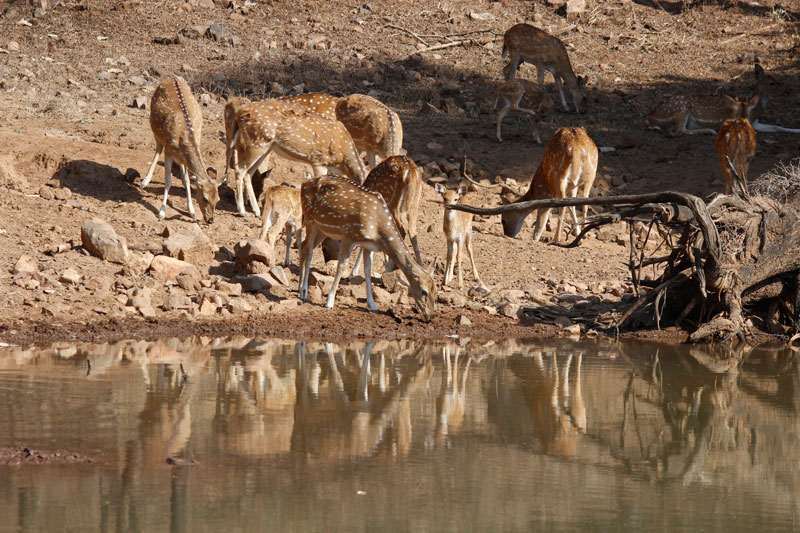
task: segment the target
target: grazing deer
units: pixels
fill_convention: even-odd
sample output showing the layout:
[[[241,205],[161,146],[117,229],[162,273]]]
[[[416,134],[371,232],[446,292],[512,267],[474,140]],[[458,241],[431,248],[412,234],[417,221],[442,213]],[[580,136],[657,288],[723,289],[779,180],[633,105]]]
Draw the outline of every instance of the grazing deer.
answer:
[[[367,301],[370,310],[377,310],[372,294],[371,275],[372,252],[382,250],[401,270],[409,282],[409,294],[426,321],[430,321],[433,315],[435,302],[435,288],[432,275],[415,261],[405,245],[387,205],[380,194],[370,191],[345,178],[333,175],[320,177],[304,182],[301,188],[301,198],[305,236],[302,244],[300,256],[301,269],[299,291],[300,299],[306,301],[308,292],[308,283],[312,251],[325,236],[342,241],[338,259],[337,271],[327,298],[326,308],[333,308],[337,288],[354,246],[359,244],[364,251],[364,265]]]
[[[262,224],[259,239],[265,239],[269,246],[274,248],[278,236],[285,227],[286,235],[286,252],[284,266],[290,266],[290,252],[293,233],[298,246],[301,240],[302,212],[299,189],[282,185],[269,187],[261,194],[262,206]]]
[[[774,77],[766,73],[759,63],[755,63],[754,71],[756,82],[756,91],[754,99],[750,101],[755,103],[749,106],[749,112],[747,116],[755,130],[761,132],[769,132],[800,133],[800,129],[787,128],[775,125],[761,123],[759,119],[761,115],[766,109],[767,104],[770,99],[777,96],[783,92],[782,88]]]
[[[483,283],[480,278],[473,257],[471,233],[472,229],[473,214],[462,211],[445,209],[443,225],[443,229],[447,244],[447,256],[446,271],[443,285],[446,287],[452,279],[454,271],[454,264],[458,269],[458,287],[463,290],[462,249],[466,246],[467,253],[472,267],[472,272],[480,287],[484,287]],[[470,203],[463,187],[455,189],[447,189],[440,184],[435,184],[434,187],[436,191],[442,198],[446,206],[462,203]]]
[[[542,160],[533,177],[529,189],[517,202],[522,202],[539,199],[576,197],[579,185],[583,183],[583,196],[587,198],[595,179],[598,160],[598,148],[582,127],[561,127],[546,145]],[[505,235],[515,237],[521,229],[525,218],[533,209],[506,212],[502,216],[502,222]],[[542,207],[538,212],[533,239],[538,242],[545,230],[551,209]],[[559,218],[554,241],[559,241],[567,207],[561,207],[559,213]],[[569,208],[574,222],[573,233],[578,234],[578,221],[575,206]],[[583,215],[585,219],[587,212],[587,206],[583,206]]]
[[[352,179],[362,182],[366,173],[350,134],[341,123],[331,120],[297,105],[274,99],[239,106],[233,110],[233,119],[227,142],[227,167],[233,159],[233,153],[237,153],[237,163],[234,167],[237,186],[244,179],[255,215],[261,216],[252,188],[252,175],[271,152],[275,151],[284,158],[311,164],[315,176],[325,175],[328,167],[339,168]],[[244,213],[243,199],[239,195],[239,212]]]
[[[530,81],[521,79],[506,81],[495,90],[493,109],[497,107],[498,103],[502,100],[503,104],[498,114],[496,129],[497,140],[502,143],[501,128],[502,122],[511,109],[529,114],[536,142],[542,144],[537,120],[552,112],[554,108],[554,103],[552,99],[542,87]],[[529,108],[519,107],[520,102],[524,98]]]
[[[147,187],[151,180],[160,155],[164,151],[165,167],[165,190],[162,204],[159,210],[159,219],[165,218],[168,195],[172,180],[172,168],[173,162],[177,164],[182,175],[187,194],[187,205],[190,216],[196,218],[194,207],[192,202],[190,180],[195,182],[200,192],[197,201],[204,219],[209,223],[213,222],[214,211],[219,200],[218,184],[216,180],[216,172],[211,169],[206,170],[200,149],[201,133],[203,124],[201,108],[192,94],[188,84],[181,78],[177,77],[162,81],[156,88],[151,99],[150,125],[157,144],[155,155],[147,173],[141,184],[142,188]]]
[[[545,71],[549,71],[553,76],[559,92],[562,105],[565,110],[569,110],[562,86],[562,80],[571,93],[576,112],[585,111],[587,77],[576,77],[573,70],[565,47],[561,40],[536,27],[526,24],[517,24],[505,32],[503,39],[502,59],[508,54],[510,58],[509,63],[503,68],[505,80],[511,80],[515,78],[518,67],[525,61],[536,66],[538,73],[538,85],[543,85]]]
[[[401,155],[403,138],[403,130],[401,121],[397,114],[384,104],[378,100],[369,96],[358,94],[354,94],[347,97],[340,99],[336,106],[336,118],[343,123],[351,135],[358,149],[367,152],[372,169],[376,164],[376,156],[384,159],[393,155]]]
[[[336,111],[337,104],[341,98],[323,93],[304,93],[302,94],[280,97],[279,100],[306,108],[321,115],[330,120],[337,120]]]
[[[725,181],[725,194],[733,194],[734,177],[732,171],[738,179],[742,180],[742,185],[746,193],[746,180],[750,163],[755,154],[756,144],[756,136],[754,128],[746,118],[737,118],[724,121],[715,140],[715,145],[719,158],[720,165]]]
[[[727,119],[747,116],[755,101],[742,102],[727,95],[717,96],[671,96],[660,106],[644,118],[645,127],[656,129],[673,127],[669,132],[670,136],[705,133],[716,134],[716,130]]]

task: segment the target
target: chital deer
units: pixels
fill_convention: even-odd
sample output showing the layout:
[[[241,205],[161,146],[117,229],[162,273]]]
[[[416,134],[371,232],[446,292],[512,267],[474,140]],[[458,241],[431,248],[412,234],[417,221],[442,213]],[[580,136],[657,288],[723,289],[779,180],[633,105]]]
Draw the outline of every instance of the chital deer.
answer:
[[[162,151],[165,159],[165,190],[162,204],[159,210],[159,219],[165,219],[167,202],[172,181],[172,166],[174,162],[178,165],[183,178],[187,194],[187,205],[190,216],[196,218],[191,196],[190,179],[195,182],[200,192],[197,201],[204,219],[210,224],[213,220],[214,212],[219,199],[218,185],[215,172],[210,175],[204,164],[200,148],[202,128],[203,124],[201,108],[192,94],[188,85],[182,78],[176,77],[161,82],[156,88],[151,99],[150,125],[157,144],[155,155],[147,173],[141,184],[142,189],[149,184]]]
[[[237,163],[234,167],[237,184],[244,179],[256,217],[261,215],[252,191],[252,174],[273,150],[285,158],[310,164],[316,176],[325,175],[328,167],[339,168],[352,179],[362,182],[366,173],[350,134],[340,122],[331,120],[297,105],[273,99],[244,105],[234,109],[234,118],[227,144],[227,162],[231,163],[233,154],[237,152]],[[243,200],[240,200],[239,211],[244,212]]]
[[[262,224],[259,239],[265,239],[269,246],[274,248],[278,236],[285,227],[286,237],[285,267],[290,265],[290,253],[293,233],[299,248],[301,240],[302,212],[299,189],[281,185],[268,188],[262,194]]]
[[[725,181],[725,194],[733,194],[734,175],[743,181],[742,185],[746,192],[746,180],[750,163],[755,154],[756,146],[756,136],[754,128],[746,118],[727,119],[723,123],[715,140],[715,145],[719,158],[720,165]]]
[[[337,104],[341,98],[323,93],[303,93],[303,94],[284,96],[279,98],[279,100],[306,108],[321,115],[330,120],[337,120],[336,111]]]
[[[552,99],[542,87],[530,81],[521,79],[506,81],[495,90],[493,109],[502,101],[502,106],[498,114],[496,129],[496,134],[498,141],[502,142],[501,129],[502,122],[511,109],[529,114],[534,134],[534,138],[538,144],[542,144],[537,121],[554,110],[554,103]],[[523,97],[528,108],[524,108],[519,105]]]
[[[661,106],[645,117],[644,122],[646,127],[655,129],[670,128],[669,135],[710,133],[714,135],[720,126],[727,118],[746,117],[756,101],[742,102],[727,95],[717,96],[671,96]]]
[[[767,104],[770,99],[781,94],[782,88],[775,78],[764,71],[760,64],[756,63],[754,69],[756,85],[755,105],[751,105],[747,116],[755,130],[761,132],[769,132],[800,133],[800,129],[795,129],[774,125],[761,123],[759,119],[761,115],[766,109]]]
[[[471,265],[473,274],[480,288],[484,286],[480,278],[473,258],[472,241],[472,228],[473,214],[462,211],[445,209],[443,225],[443,229],[447,244],[447,256],[446,271],[443,285],[446,287],[452,279],[455,265],[458,270],[458,285],[461,290],[463,286],[462,251],[465,246]],[[442,197],[445,206],[463,203],[470,204],[468,195],[465,195],[465,190],[462,186],[455,189],[447,189],[440,184],[434,184],[435,191]]]
[[[376,156],[384,159],[393,155],[400,155],[402,150],[403,136],[403,130],[401,121],[397,114],[384,104],[378,100],[369,96],[358,94],[354,94],[340,99],[336,106],[336,118],[342,122],[350,133],[358,149],[367,152],[372,169],[376,164]]]
[[[546,145],[542,160],[533,177],[529,189],[517,202],[540,199],[576,197],[580,184],[583,184],[583,196],[587,198],[595,179],[598,160],[598,148],[582,127],[561,127]],[[505,235],[515,237],[521,229],[525,218],[533,209],[506,212],[501,216]],[[551,209],[542,207],[538,212],[533,239],[538,242],[545,230]],[[554,242],[559,241],[567,207],[561,207]],[[574,222],[573,233],[578,234],[578,220],[575,207],[569,207]],[[587,206],[584,206],[582,216],[586,218]]]
[[[435,286],[430,273],[417,263],[405,245],[387,205],[380,194],[369,191],[349,180],[338,176],[322,176],[302,183],[301,197],[305,235],[301,248],[300,260],[301,268],[299,291],[300,299],[306,301],[308,292],[308,284],[312,251],[325,236],[342,241],[339,254],[337,269],[326,303],[328,309],[333,308],[338,285],[355,245],[360,245],[364,251],[364,265],[367,301],[370,310],[377,310],[372,294],[371,275],[372,252],[382,250],[401,270],[409,282],[409,295],[427,322],[433,317],[435,298]]]
[[[562,105],[565,110],[570,110],[561,84],[566,85],[571,93],[576,112],[585,111],[586,99],[586,86],[587,78],[575,76],[565,47],[561,40],[536,27],[526,24],[517,24],[504,33],[502,58],[508,54],[510,59],[508,64],[503,68],[506,81],[515,78],[518,67],[525,61],[536,66],[538,73],[538,85],[543,85],[545,71],[551,72],[558,88]]]

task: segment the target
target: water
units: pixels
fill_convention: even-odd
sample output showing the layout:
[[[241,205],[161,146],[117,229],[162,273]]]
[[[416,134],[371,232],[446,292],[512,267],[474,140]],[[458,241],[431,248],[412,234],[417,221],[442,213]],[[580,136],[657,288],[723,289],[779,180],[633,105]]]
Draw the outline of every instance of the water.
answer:
[[[264,531],[398,530],[405,531],[458,531],[748,529],[794,529],[800,501],[798,371],[791,352],[755,350],[738,370],[714,375],[694,361],[707,355],[701,349],[641,343],[579,342],[458,344],[397,342],[330,344],[267,340],[194,338],[156,342],[131,341],[100,345],[63,344],[37,350],[0,349],[0,447],[22,445],[41,450],[65,449],[95,458],[94,464],[0,466],[0,531]],[[167,457],[195,460],[196,466],[167,465]]]

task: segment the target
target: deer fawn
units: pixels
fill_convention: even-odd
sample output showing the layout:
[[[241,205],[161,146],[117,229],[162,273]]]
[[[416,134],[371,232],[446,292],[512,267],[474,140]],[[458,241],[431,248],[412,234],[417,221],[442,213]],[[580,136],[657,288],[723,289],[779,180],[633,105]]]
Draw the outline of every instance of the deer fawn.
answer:
[[[234,152],[237,154],[237,163],[234,168],[238,190],[241,179],[245,181],[255,215],[260,217],[260,212],[252,192],[252,175],[271,152],[275,151],[285,158],[310,164],[316,176],[325,175],[328,167],[339,168],[349,176],[360,183],[365,177],[366,173],[350,134],[341,123],[331,120],[297,105],[274,99],[239,106],[232,111],[233,119],[227,142],[227,162],[232,162]],[[244,213],[243,200],[240,195],[239,212]]]
[[[371,279],[372,251],[382,251],[401,269],[409,283],[409,294],[426,321],[430,321],[433,315],[435,300],[435,288],[432,275],[415,261],[405,245],[387,205],[380,194],[367,190],[347,179],[333,175],[320,177],[304,182],[301,188],[301,198],[305,236],[302,244],[300,256],[301,269],[299,291],[300,299],[306,301],[308,292],[308,281],[312,251],[325,236],[342,241],[339,253],[337,269],[326,303],[328,309],[333,308],[337,288],[354,246],[359,244],[364,251],[364,265],[367,301],[370,310],[377,311],[373,297]]]
[[[587,78],[575,76],[565,47],[561,40],[540,29],[527,24],[517,24],[505,32],[503,39],[503,46],[502,59],[508,54],[510,58],[509,63],[503,68],[506,81],[515,78],[518,67],[525,61],[536,66],[538,73],[538,85],[543,85],[545,71],[551,72],[558,88],[562,105],[565,110],[569,110],[562,86],[562,80],[571,93],[576,112],[585,111]]]
[[[177,164],[183,177],[187,195],[187,205],[190,216],[196,218],[191,196],[190,179],[196,183],[200,192],[197,201],[204,219],[209,223],[213,222],[214,211],[219,200],[218,185],[216,178],[216,172],[211,169],[206,170],[200,150],[201,134],[203,124],[201,108],[192,94],[188,84],[181,78],[177,77],[160,82],[155,90],[151,99],[150,125],[157,144],[155,155],[147,173],[141,184],[142,189],[150,183],[160,155],[164,151],[165,167],[165,186],[163,202],[159,210],[159,219],[165,218],[168,195],[172,180],[172,168],[173,162]]]
[[[369,96],[358,94],[354,94],[347,97],[340,99],[336,106],[336,118],[342,122],[350,133],[358,149],[367,152],[371,168],[376,166],[376,156],[384,159],[390,156],[401,154],[403,138],[403,129],[399,116],[387,106],[378,100]]]
[[[473,214],[461,211],[445,209],[443,225],[443,229],[447,244],[447,256],[446,271],[443,285],[446,287],[452,279],[456,265],[458,270],[458,287],[463,290],[462,250],[465,246],[471,265],[473,274],[480,288],[484,286],[479,276],[473,257],[471,233],[472,229]],[[465,188],[447,189],[440,184],[435,184],[434,187],[437,193],[442,197],[445,206],[463,203],[469,204],[469,197],[465,193]]]
[[[285,227],[286,235],[286,244],[285,267],[290,265],[290,254],[293,232],[298,246],[301,241],[302,211],[299,190],[293,187],[281,185],[268,188],[261,194],[262,206],[262,224],[259,239],[265,239],[269,246],[274,248],[278,236]]]
[[[734,179],[733,173],[737,179],[742,180],[742,185],[746,192],[746,180],[750,163],[755,154],[756,144],[756,136],[754,128],[746,118],[727,119],[722,125],[715,140],[715,145],[719,158],[720,165],[725,181],[725,194],[732,194],[734,189],[733,185]]]
[[[554,108],[554,103],[552,99],[542,87],[527,80],[516,79],[505,82],[495,90],[493,109],[497,107],[498,103],[502,100],[503,104],[498,114],[496,129],[496,134],[498,141],[502,142],[501,129],[502,122],[511,109],[529,114],[536,142],[542,145],[538,124],[538,119],[552,112]],[[524,97],[529,108],[519,107],[520,102]]]
[[[533,177],[529,189],[517,202],[521,202],[539,199],[576,197],[579,185],[583,183],[583,196],[587,198],[594,182],[598,161],[598,148],[582,127],[561,127],[546,145],[542,160]],[[533,209],[506,212],[501,216],[505,235],[515,237],[520,231],[525,218]],[[551,208],[540,208],[538,212],[533,239],[538,242],[545,229]],[[565,214],[567,207],[561,207],[559,213],[559,218],[554,239],[557,243],[560,238]],[[575,206],[569,208],[574,222],[573,233],[578,234],[578,221]],[[583,217],[586,217],[588,206],[583,206]]]

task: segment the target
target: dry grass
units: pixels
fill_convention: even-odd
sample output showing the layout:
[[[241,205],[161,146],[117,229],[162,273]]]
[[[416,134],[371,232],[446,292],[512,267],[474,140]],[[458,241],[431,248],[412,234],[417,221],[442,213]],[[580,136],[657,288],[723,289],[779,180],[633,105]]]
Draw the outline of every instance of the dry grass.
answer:
[[[800,159],[796,159],[789,162],[779,162],[773,169],[762,175],[756,180],[751,183],[750,188],[751,194],[756,195],[764,196],[774,200],[784,205],[796,202],[800,191]]]

